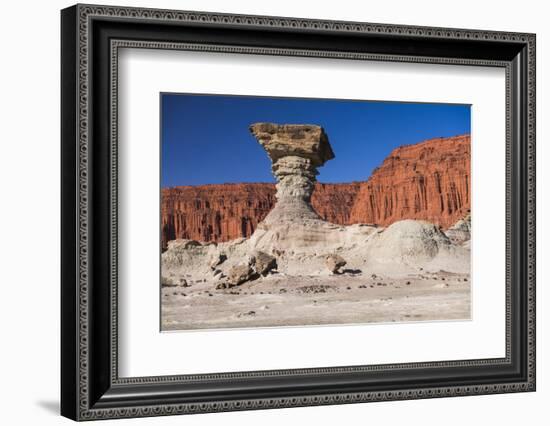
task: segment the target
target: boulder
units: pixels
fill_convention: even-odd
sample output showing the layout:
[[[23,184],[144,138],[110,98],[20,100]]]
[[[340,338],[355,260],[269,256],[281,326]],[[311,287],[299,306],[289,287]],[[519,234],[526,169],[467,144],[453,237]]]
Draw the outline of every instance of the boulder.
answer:
[[[255,251],[251,258],[251,265],[257,273],[264,276],[268,274],[272,270],[277,268],[277,262],[275,257],[261,251]]]
[[[161,283],[162,287],[176,287],[177,285],[173,278],[169,277],[161,276]]]
[[[339,272],[340,268],[341,268],[347,264],[347,262],[340,256],[335,254],[331,254],[326,257],[325,262],[326,267],[328,268],[330,272],[334,274]]]
[[[245,265],[238,265],[234,266],[228,271],[227,275],[228,283],[232,286],[239,285],[256,277],[256,273],[249,264]]]

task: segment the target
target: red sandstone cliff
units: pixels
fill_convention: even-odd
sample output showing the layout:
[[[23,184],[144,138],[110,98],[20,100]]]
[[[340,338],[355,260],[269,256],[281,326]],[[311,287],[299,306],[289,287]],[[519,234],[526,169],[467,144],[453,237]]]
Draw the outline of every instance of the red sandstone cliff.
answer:
[[[470,135],[449,138],[433,139],[416,144],[396,148],[372,174],[368,181],[339,184],[325,184],[317,183],[312,198],[312,205],[323,219],[337,224],[368,223],[386,226],[395,221],[408,218],[426,220],[447,228],[466,215],[470,208]],[[251,235],[276,202],[274,183],[242,183],[198,186],[184,186],[162,189],[161,208],[162,246],[166,248],[166,241],[178,238],[193,239],[201,241],[226,241]]]
[[[373,223],[385,226],[402,219],[417,219],[426,220],[446,228],[450,226],[466,215],[470,208],[470,135],[463,135],[454,137],[428,140],[417,144],[400,147],[394,150],[372,174],[368,181],[362,184],[350,214],[350,222],[355,223]]]
[[[350,215],[358,192],[361,184],[360,182],[352,182],[350,183],[336,184],[316,183],[311,202],[313,207],[320,217],[329,222],[340,224],[351,224]]]
[[[182,186],[162,189],[161,198],[161,207],[162,245],[166,248],[166,242],[176,238],[191,239],[202,241],[227,241],[238,238],[251,236],[258,223],[262,221],[276,203],[274,183],[241,183],[237,184],[203,185],[199,186]],[[317,183],[312,198],[312,203],[315,209],[322,218],[332,223],[348,223],[354,200],[359,190],[360,183],[332,184]]]
[[[175,239],[192,239],[202,241],[226,241],[237,238],[250,236],[258,224],[269,212],[276,201],[274,184],[264,183],[249,184],[229,184],[194,186],[184,186],[162,189],[161,206],[162,246],[166,247],[166,242]]]

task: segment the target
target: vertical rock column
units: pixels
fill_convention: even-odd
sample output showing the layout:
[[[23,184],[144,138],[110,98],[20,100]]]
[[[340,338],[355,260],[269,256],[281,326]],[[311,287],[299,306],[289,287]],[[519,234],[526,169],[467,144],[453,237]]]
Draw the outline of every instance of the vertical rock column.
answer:
[[[318,173],[317,168],[321,166],[327,161],[334,158],[334,154],[329,143],[328,138],[322,127],[315,125],[281,125],[270,123],[256,123],[250,126],[250,130],[266,151],[272,162],[272,171],[277,180],[276,192],[277,204],[264,220],[264,224],[309,220],[321,220],[311,205],[311,197]]]

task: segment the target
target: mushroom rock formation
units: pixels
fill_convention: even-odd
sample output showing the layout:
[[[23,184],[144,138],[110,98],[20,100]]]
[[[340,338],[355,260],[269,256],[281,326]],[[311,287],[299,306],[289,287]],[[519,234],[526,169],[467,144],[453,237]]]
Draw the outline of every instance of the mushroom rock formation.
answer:
[[[277,180],[276,189],[277,204],[262,222],[266,225],[286,221],[307,220],[322,221],[311,205],[311,198],[318,173],[317,168],[321,166],[327,161],[335,157],[325,132],[322,127],[315,125],[295,125],[289,124],[281,125],[270,123],[257,123],[250,126],[250,131],[266,151],[272,162],[272,171]]]
[[[294,255],[284,256],[280,264],[285,265],[284,257],[290,263],[295,263],[296,268],[305,261],[310,262],[312,258],[331,250],[361,241],[373,231],[374,227],[362,226],[347,227],[328,222],[322,219],[312,206],[311,201],[318,173],[317,168],[335,157],[325,132],[320,126],[307,124],[300,125],[263,123],[257,123],[250,126],[250,130],[266,151],[272,162],[272,171],[277,180],[275,197],[277,201],[270,213],[257,226],[249,241],[250,247],[269,253],[294,253]]]

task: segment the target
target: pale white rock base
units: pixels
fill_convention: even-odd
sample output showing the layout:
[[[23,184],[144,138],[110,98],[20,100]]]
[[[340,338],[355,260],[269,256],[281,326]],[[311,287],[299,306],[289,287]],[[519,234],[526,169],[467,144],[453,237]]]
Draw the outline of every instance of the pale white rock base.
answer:
[[[162,277],[174,278],[177,283],[181,279],[209,283],[213,290],[233,266],[247,263],[254,252],[259,251],[272,255],[277,259],[277,272],[290,280],[293,276],[298,286],[300,276],[332,276],[325,263],[328,254],[338,254],[348,263],[342,271],[362,275],[379,274],[391,277],[400,277],[419,272],[435,273],[440,271],[463,274],[470,274],[470,248],[464,244],[454,244],[439,228],[427,222],[410,220],[399,221],[386,228],[364,225],[339,226],[315,219],[273,224],[263,222],[250,238],[223,243],[201,244],[184,240],[169,241],[167,252],[162,254]],[[221,255],[227,258],[224,262],[212,268],[212,262]]]

